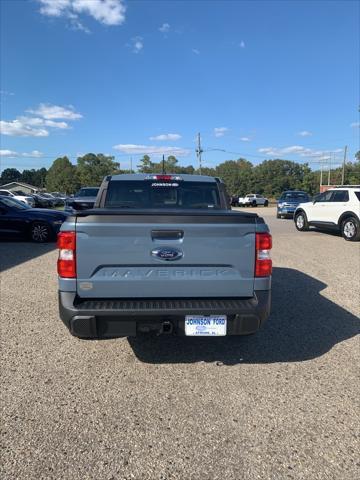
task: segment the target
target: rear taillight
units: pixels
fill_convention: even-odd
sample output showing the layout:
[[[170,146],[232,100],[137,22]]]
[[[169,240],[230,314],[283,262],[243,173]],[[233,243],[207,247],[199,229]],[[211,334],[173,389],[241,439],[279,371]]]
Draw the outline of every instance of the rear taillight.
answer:
[[[57,246],[59,250],[59,255],[57,265],[58,275],[63,278],[76,278],[76,233],[71,231],[72,232],[59,232],[57,239]]]
[[[270,257],[270,251],[272,247],[272,236],[268,233],[255,233],[256,237],[255,262],[255,277],[266,277],[271,275],[272,271],[272,261]]]

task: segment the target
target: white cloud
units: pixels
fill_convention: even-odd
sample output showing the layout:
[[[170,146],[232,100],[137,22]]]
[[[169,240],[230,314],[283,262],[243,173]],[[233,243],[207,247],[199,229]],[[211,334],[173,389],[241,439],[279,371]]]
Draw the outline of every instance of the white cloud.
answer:
[[[15,158],[20,157],[39,158],[43,156],[43,153],[37,150],[33,150],[32,152],[28,153],[21,153],[14,151],[5,149],[1,149],[3,150],[0,150],[0,157]]]
[[[3,96],[13,96],[16,95],[12,92],[7,91],[3,90],[0,90],[0,95]]]
[[[200,51],[198,49],[194,48],[193,47],[192,51],[194,54],[199,55],[200,53]]]
[[[240,140],[244,142],[248,142],[252,140],[248,137],[241,137]]]
[[[125,14],[126,8],[123,0],[38,0],[41,6],[40,9],[40,13],[46,16],[59,17],[64,17],[70,20],[72,22],[78,22],[78,29],[87,30],[78,19],[78,15],[85,14],[102,24],[111,26],[116,25],[121,25],[125,20]]]
[[[5,149],[1,149],[0,152],[0,157],[3,157],[14,158],[20,155],[16,152],[11,150]]]
[[[350,124],[350,127],[353,128],[359,128],[360,126],[360,122],[354,122]]]
[[[218,138],[221,137],[223,137],[228,130],[228,128],[226,127],[217,127],[215,128],[214,129],[214,136]]]
[[[41,158],[43,155],[43,153],[37,150],[34,150],[29,153],[23,153],[20,155],[24,157],[37,158]]]
[[[137,36],[132,38],[130,43],[126,45],[132,49],[133,53],[137,54],[140,53],[144,46],[143,39],[141,36]]]
[[[267,147],[258,149],[258,152],[267,155],[267,156],[278,157],[280,158],[287,155],[298,155],[302,157],[306,157],[318,159],[323,160],[330,158],[330,153],[339,153],[344,151],[340,148],[333,150],[316,150],[297,145],[282,148],[274,147]]]
[[[43,126],[46,127],[50,127],[54,128],[65,129],[69,128],[69,125],[65,122],[61,122],[50,120],[44,120],[46,119],[35,117],[21,116],[16,119],[18,120],[25,125],[37,127]]]
[[[245,48],[245,42],[242,40],[239,45],[240,48]]]
[[[0,120],[0,130],[1,134],[11,136],[20,136],[45,137],[49,135],[49,128],[54,129],[66,129],[70,128],[67,122],[63,121],[56,121],[65,119],[71,121],[82,118],[82,115],[74,111],[74,107],[70,106],[66,107],[41,103],[37,109],[33,110],[28,110],[26,112],[37,116],[19,116],[14,120],[8,121]]]
[[[164,23],[160,26],[162,27],[159,27],[159,31],[165,34],[169,32],[170,30],[170,24],[166,23]]]
[[[21,122],[21,121],[17,119],[12,121],[0,121],[0,132],[2,135],[15,136],[22,136],[27,137],[25,136],[40,137],[45,137],[49,135],[49,133],[46,129],[38,128],[34,128]]]
[[[184,157],[190,155],[190,150],[179,147],[165,146],[152,146],[129,144],[120,144],[112,146],[114,149],[122,152],[128,154],[145,154],[157,156],[166,155],[174,155],[178,157]]]
[[[174,141],[178,140],[182,138],[180,134],[174,133],[166,133],[168,134],[163,134],[156,136],[149,137],[150,140],[153,141]]]
[[[74,107],[71,105],[64,107],[56,105],[41,103],[36,110],[27,110],[27,112],[35,115],[39,115],[39,116],[49,120],[59,119],[70,120],[75,120],[79,119],[83,117],[80,113],[74,111]]]
[[[305,130],[298,132],[298,135],[304,137],[312,136],[312,132]]]

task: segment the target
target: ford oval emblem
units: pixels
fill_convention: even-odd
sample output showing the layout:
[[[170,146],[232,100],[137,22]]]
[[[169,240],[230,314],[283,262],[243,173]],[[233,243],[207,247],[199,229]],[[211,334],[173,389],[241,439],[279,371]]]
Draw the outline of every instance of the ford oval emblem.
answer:
[[[151,251],[151,255],[156,258],[161,260],[168,261],[173,261],[181,259],[183,256],[183,252],[180,250],[176,248],[172,247],[161,247],[154,249]]]

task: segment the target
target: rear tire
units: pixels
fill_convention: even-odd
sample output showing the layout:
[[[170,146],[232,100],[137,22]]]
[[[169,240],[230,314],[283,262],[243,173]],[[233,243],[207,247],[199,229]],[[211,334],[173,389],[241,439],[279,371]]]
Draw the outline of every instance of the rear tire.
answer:
[[[264,207],[268,207],[269,203],[267,200],[264,202]]]
[[[277,220],[278,219],[282,218],[281,217],[281,216],[278,212],[276,215]]]
[[[355,217],[348,217],[342,222],[341,227],[341,233],[343,238],[347,241],[359,241],[360,239],[360,225],[359,220]]]
[[[41,222],[35,222],[31,225],[30,232],[30,238],[32,242],[39,243],[43,243],[51,241],[52,233],[50,226],[48,224]]]
[[[296,215],[295,220],[295,225],[297,230],[300,231],[305,231],[309,230],[309,227],[307,219],[305,212],[301,211]]]

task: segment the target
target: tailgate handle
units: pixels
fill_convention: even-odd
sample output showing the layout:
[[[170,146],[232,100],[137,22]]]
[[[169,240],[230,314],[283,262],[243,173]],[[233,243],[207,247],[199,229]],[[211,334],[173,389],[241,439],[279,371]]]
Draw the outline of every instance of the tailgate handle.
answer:
[[[151,233],[152,240],[178,240],[183,238],[184,234],[185,233],[181,230],[152,230]]]

